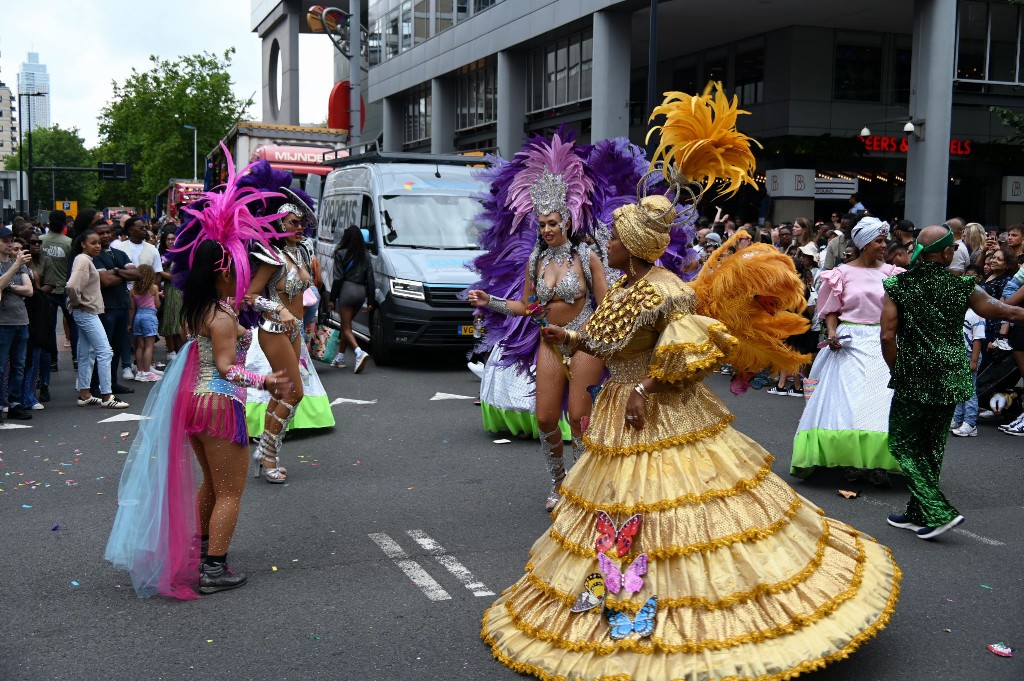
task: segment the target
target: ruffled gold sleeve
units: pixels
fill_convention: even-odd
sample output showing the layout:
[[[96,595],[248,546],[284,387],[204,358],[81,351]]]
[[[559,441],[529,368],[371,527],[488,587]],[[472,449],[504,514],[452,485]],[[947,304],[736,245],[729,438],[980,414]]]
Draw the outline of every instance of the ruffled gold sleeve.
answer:
[[[737,341],[723,324],[711,318],[674,311],[668,316],[667,323],[658,340],[650,363],[648,375],[659,380],[671,383],[690,382],[700,380],[706,375],[726,362]]]

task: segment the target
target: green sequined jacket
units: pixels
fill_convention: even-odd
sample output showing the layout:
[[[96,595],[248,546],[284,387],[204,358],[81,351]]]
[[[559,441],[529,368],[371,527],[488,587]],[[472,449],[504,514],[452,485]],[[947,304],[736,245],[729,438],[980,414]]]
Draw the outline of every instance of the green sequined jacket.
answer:
[[[897,333],[898,353],[890,387],[902,398],[926,404],[953,404],[968,400],[973,393],[973,383],[962,333],[965,314],[976,284],[973,277],[953,275],[942,263],[919,262],[907,271],[885,280],[882,286],[898,308],[899,322]]]

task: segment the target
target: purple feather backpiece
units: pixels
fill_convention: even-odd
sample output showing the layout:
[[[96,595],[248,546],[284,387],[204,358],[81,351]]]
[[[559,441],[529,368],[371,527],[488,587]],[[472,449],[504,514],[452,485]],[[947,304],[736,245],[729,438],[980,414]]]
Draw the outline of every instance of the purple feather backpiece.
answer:
[[[175,240],[174,247],[168,251],[172,265],[175,286],[182,289],[198,245],[207,240],[216,241],[225,250],[225,259],[235,266],[236,280],[235,308],[246,294],[251,278],[251,271],[248,254],[250,242],[257,241],[269,246],[271,239],[280,236],[271,224],[279,215],[259,216],[254,214],[251,204],[264,202],[266,197],[254,188],[237,186],[234,161],[225,146],[221,144],[228,166],[228,181],[211,191],[182,210],[187,217]]]
[[[281,205],[292,201],[280,190],[286,188],[305,203],[311,211],[315,211],[315,201],[308,193],[297,187],[292,187],[292,172],[274,169],[267,160],[259,160],[252,163],[238,174],[236,183],[239,187],[255,189],[262,193],[263,201],[258,209],[254,209],[254,213],[264,215],[277,214]],[[304,235],[309,238],[315,237],[315,220],[312,215],[303,215]]]
[[[471,267],[481,278],[469,288],[483,290],[506,299],[521,299],[526,283],[526,267],[533,248],[539,244],[537,215],[529,210],[517,210],[512,207],[528,200],[530,184],[525,179],[539,177],[537,159],[544,158],[575,170],[570,187],[587,187],[589,195],[567,201],[571,212],[576,206],[580,217],[572,216],[573,236],[598,238],[601,223],[610,224],[612,211],[619,206],[636,200],[637,184],[647,171],[648,165],[644,151],[624,138],[604,140],[594,145],[576,145],[574,132],[563,127],[557,133],[557,142],[535,135],[528,139],[524,151],[517,154],[509,161],[493,156],[486,157],[490,167],[478,173],[478,177],[490,184],[489,193],[478,197],[484,208],[478,219],[485,227],[479,236],[479,245],[485,252],[472,261]],[[485,353],[498,344],[502,345],[502,365],[515,367],[520,372],[532,372],[539,340],[539,328],[527,317],[505,316],[484,307],[476,311],[483,316],[487,334],[475,350]]]

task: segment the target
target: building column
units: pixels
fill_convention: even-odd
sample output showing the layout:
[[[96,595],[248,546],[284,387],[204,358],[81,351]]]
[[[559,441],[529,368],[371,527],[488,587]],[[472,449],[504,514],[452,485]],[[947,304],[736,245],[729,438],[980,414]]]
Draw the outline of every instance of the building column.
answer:
[[[401,94],[383,98],[383,146],[382,150],[386,152],[399,152],[403,149],[404,137],[404,102]]]
[[[946,216],[949,175],[949,149],[951,129],[952,79],[955,72],[954,60],[956,33],[956,3],[949,0],[914,0],[913,53],[909,110],[912,120],[925,119],[923,141],[912,135],[909,141],[906,180],[906,217],[920,227],[943,223]]]
[[[497,53],[497,134],[496,141],[499,154],[506,159],[511,159],[522,146],[524,135],[527,104],[526,95],[526,55],[521,52],[507,50]]]
[[[612,137],[624,137],[629,135],[630,52],[631,34],[631,19],[629,14],[610,12],[595,12],[593,16],[593,62],[592,67],[591,138],[593,142]]]
[[[259,33],[262,43],[262,59],[263,121],[283,125],[299,125],[299,58],[298,43],[300,27],[298,14],[284,11],[270,28]],[[277,78],[280,69],[280,80]]]
[[[456,95],[455,80],[450,78],[434,78],[431,82],[431,154],[451,153],[455,152]]]

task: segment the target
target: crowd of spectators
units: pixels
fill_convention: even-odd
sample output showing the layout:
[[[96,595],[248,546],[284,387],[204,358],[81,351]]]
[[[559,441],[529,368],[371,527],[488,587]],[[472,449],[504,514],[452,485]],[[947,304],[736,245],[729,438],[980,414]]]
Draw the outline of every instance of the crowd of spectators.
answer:
[[[78,374],[79,406],[128,407],[128,402],[116,397],[135,392],[128,381],[159,381],[163,365],[151,362],[153,344],[159,334],[166,337],[169,351],[177,350],[181,343],[180,300],[172,305],[160,305],[170,288],[170,275],[164,268],[166,253],[178,225],[172,217],[159,221],[129,214],[112,223],[100,211],[85,209],[72,218],[59,209],[50,213],[48,222],[36,223],[17,216],[9,226],[0,225],[0,419],[30,420],[53,398],[50,391],[51,373],[62,370],[78,371],[80,359],[89,367]],[[99,324],[83,339],[74,318],[76,312],[97,315]],[[97,361],[110,362],[110,395],[102,392]],[[72,281],[73,265],[83,252],[89,260],[79,260],[79,272]],[[93,296],[91,276],[95,272],[99,291]],[[96,254],[88,251],[89,244],[99,244]],[[63,329],[63,340],[58,339],[58,323]],[[135,286],[141,277],[144,285]]]

